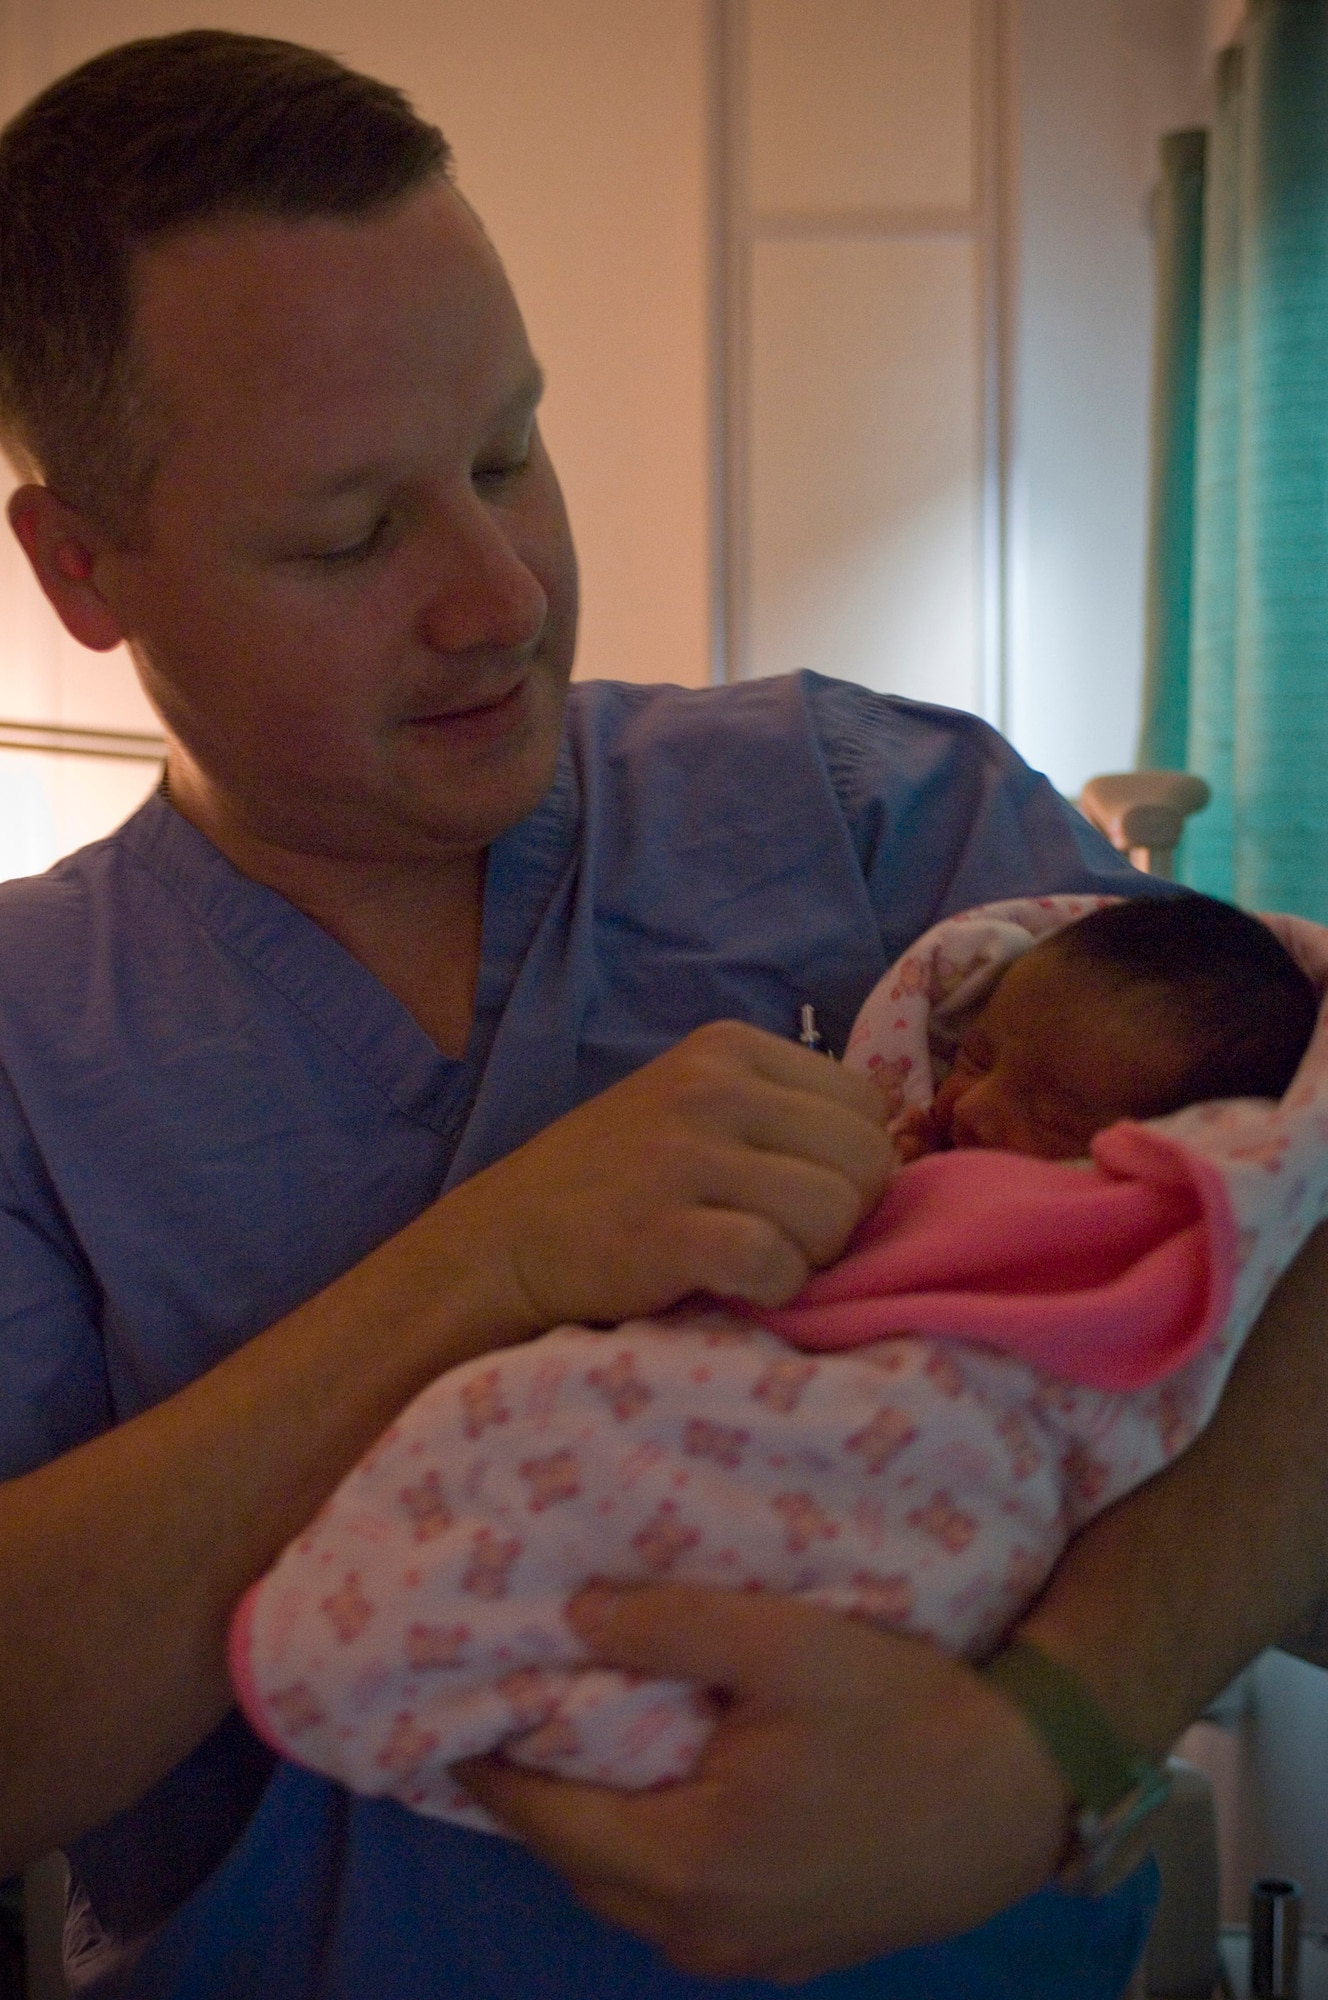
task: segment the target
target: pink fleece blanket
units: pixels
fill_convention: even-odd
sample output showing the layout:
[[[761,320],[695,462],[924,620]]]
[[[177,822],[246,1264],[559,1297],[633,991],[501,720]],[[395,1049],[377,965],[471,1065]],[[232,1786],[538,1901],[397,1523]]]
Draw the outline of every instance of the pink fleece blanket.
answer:
[[[1211,1414],[1239,1345],[1278,1274],[1328,1207],[1328,1034],[1323,1021],[1286,1101],[1208,1105],[1100,1134],[1090,1163],[1048,1163],[1004,1153],[954,1152],[905,1167],[840,1263],[815,1278],[792,1306],[753,1325],[722,1310],[629,1324],[608,1334],[572,1327],[452,1370],[413,1402],[237,1609],[229,1650],[236,1691],[253,1725],[282,1752],[348,1784],[475,1827],[490,1823],[449,1776],[453,1760],[495,1747],[537,1768],[626,1785],[652,1784],[690,1769],[713,1723],[695,1690],[589,1668],[563,1609],[587,1580],[665,1578],[787,1592],[976,1654],[989,1647],[1037,1591],[1070,1532],[1182,1450]],[[990,906],[937,927],[894,967],[865,1003],[845,1060],[877,1078],[888,1112],[929,1099],[967,1017],[1014,954],[1094,904],[1055,898]],[[1322,988],[1328,985],[1328,932],[1289,918],[1274,925]]]
[[[880,1338],[894,1330],[982,1341],[1063,1379],[1125,1391],[1172,1374],[1205,1351],[1228,1366],[1272,1286],[1328,1207],[1328,1024],[1322,1019],[1284,1105],[1252,1100],[1202,1104],[1151,1122],[1121,1121],[1094,1139],[1090,1166],[972,1150],[930,1156],[897,1177],[838,1263],[814,1277],[790,1309],[761,1315],[761,1322],[803,1348],[836,1349]],[[876,1079],[888,1112],[928,1104],[956,1049],[962,1027],[1012,960],[1043,936],[1112,899],[1048,897],[985,906],[936,926],[879,982],[860,1011],[844,1061]],[[1328,988],[1328,930],[1301,919],[1276,915],[1266,920],[1323,992]]]

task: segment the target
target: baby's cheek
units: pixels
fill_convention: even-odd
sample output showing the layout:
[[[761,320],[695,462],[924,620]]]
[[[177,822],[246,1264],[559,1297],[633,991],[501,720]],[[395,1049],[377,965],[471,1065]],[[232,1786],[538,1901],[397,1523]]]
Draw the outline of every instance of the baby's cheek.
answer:
[[[1089,1155],[1093,1138],[1099,1128],[1087,1123],[1082,1130],[1076,1133],[1062,1132],[1042,1136],[1041,1142],[1036,1149],[1042,1158],[1062,1161],[1080,1159]]]
[[[964,1084],[952,1075],[945,1080],[937,1091],[927,1116],[928,1126],[934,1138],[949,1142],[952,1137],[952,1129],[955,1106],[963,1094]]]

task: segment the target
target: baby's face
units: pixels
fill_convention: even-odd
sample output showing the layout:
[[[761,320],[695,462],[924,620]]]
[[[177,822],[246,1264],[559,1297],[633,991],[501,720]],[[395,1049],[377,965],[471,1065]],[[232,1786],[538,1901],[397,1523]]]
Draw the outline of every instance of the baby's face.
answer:
[[[1172,1108],[1192,1053],[1169,1022],[1155,993],[1113,991],[1109,981],[1054,951],[1035,949],[1012,966],[963,1036],[952,1071],[939,1088],[932,1109],[933,1129],[956,1147],[1000,1148],[1049,1159],[1068,1159],[1085,1155],[1095,1134],[1120,1118],[1156,1116]]]

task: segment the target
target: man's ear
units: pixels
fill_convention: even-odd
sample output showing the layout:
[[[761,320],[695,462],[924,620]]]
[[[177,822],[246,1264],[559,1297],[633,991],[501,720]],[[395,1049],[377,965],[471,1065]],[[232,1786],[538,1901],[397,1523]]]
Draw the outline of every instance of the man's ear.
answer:
[[[98,557],[107,550],[106,536],[43,485],[23,484],[12,494],[7,507],[9,521],[47,597],[71,636],[92,650],[107,651],[119,644],[125,635],[95,580]]]

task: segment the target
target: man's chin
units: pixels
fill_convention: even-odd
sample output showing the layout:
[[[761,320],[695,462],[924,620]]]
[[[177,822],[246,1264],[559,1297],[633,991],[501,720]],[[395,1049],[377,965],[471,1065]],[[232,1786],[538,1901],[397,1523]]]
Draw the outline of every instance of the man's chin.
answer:
[[[452,792],[413,801],[406,815],[412,831],[422,837],[425,848],[440,853],[479,853],[534,812],[552,785],[557,766],[557,744],[551,753],[523,763],[524,767],[495,774],[490,784],[468,786],[465,801]]]
[[[447,722],[410,724],[405,753],[398,768],[401,801],[412,824],[432,841],[461,842],[472,848],[483,848],[529,815],[545,796],[555,776],[561,738],[565,689],[526,685],[511,702],[497,705],[503,713],[482,710],[463,718],[460,726]]]

